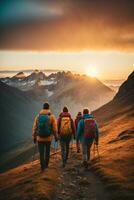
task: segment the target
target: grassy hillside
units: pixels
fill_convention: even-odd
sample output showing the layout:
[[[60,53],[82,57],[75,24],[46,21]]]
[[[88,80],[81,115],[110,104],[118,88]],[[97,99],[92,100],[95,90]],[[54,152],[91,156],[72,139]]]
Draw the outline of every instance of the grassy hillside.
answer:
[[[1,82],[0,83],[0,138],[1,136],[0,143],[0,154],[12,147],[18,143],[26,139],[31,137],[31,132],[33,121],[33,120],[39,109],[42,105],[39,105],[39,104],[28,97],[21,91],[15,88],[13,88]]]
[[[134,103],[133,98],[134,100],[134,94],[132,91],[134,84],[134,72],[128,78],[128,79],[120,88],[118,93],[112,101],[94,112],[94,114],[98,121],[100,125],[100,149],[101,161],[96,163],[97,172],[102,175],[103,179],[108,182],[108,187],[115,192],[116,190],[116,199],[129,199],[133,199],[133,191],[134,187],[133,182],[134,178],[133,171],[134,161],[133,157],[134,141]]]
[[[38,161],[36,161],[33,163],[26,164],[14,169],[2,174],[1,173],[0,182],[0,190],[1,194],[0,196],[0,200],[6,199],[11,200],[21,200],[28,199],[26,200],[34,199],[39,200],[44,199],[48,200],[50,199],[54,199],[57,179],[59,174],[57,172],[56,165],[54,168],[51,163],[51,165],[50,170],[43,174],[39,173],[39,165]]]

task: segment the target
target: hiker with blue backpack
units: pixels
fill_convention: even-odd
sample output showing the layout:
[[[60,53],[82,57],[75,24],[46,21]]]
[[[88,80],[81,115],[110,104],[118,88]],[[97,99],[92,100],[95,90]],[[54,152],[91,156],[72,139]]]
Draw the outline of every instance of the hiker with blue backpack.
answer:
[[[59,116],[58,123],[58,132],[60,140],[61,149],[61,153],[63,165],[63,169],[64,168],[66,164],[68,159],[70,143],[73,135],[73,139],[75,139],[75,126],[72,118],[71,117],[70,112],[69,114],[68,109],[69,108],[65,107],[64,106],[63,111]]]
[[[94,141],[97,146],[98,144],[99,132],[97,123],[94,118],[93,115],[89,114],[89,110],[88,109],[84,109],[83,112],[83,118],[79,121],[78,126],[77,133],[77,137],[76,139],[81,141],[82,145],[82,155],[83,165],[86,169],[88,166],[88,161],[90,165],[90,153],[91,147]]]
[[[49,108],[50,107],[48,103],[44,103],[43,108],[35,119],[33,127],[33,135],[32,133],[34,143],[38,142],[38,148],[40,156],[40,161],[41,169],[42,173],[46,168],[48,168],[49,163],[50,151],[51,144],[53,136],[54,134],[55,140],[56,142],[58,138],[57,131],[57,122],[54,116],[51,112]]]

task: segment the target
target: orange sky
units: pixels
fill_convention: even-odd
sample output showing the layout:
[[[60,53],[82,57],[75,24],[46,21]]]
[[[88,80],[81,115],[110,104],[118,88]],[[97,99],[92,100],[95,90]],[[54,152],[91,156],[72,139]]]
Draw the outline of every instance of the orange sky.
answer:
[[[102,52],[98,51],[82,52],[53,52],[27,51],[29,52],[23,51],[0,51],[0,70],[14,70],[39,69],[49,69],[70,70],[79,73],[91,75],[95,73],[95,77],[96,76],[100,79],[126,79],[129,74],[134,70],[134,53],[126,53],[110,51],[106,51]]]
[[[22,1],[14,0],[9,1],[5,0],[0,2],[0,69],[9,70],[35,67],[38,68],[56,68],[64,70],[64,69],[76,71],[82,73],[89,73],[90,69],[97,72],[96,73],[100,78],[104,78],[108,77],[113,79],[126,77],[134,68],[134,29],[134,1],[130,0],[114,0],[110,1],[104,0],[76,0],[78,1],[70,0],[46,0],[42,1],[26,0]]]

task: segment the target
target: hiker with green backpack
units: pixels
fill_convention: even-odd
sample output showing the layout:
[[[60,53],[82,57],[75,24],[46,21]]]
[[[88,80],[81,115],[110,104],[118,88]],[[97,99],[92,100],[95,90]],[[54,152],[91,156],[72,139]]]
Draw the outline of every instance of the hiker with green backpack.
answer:
[[[61,154],[63,163],[63,167],[65,167],[66,164],[68,159],[69,152],[70,142],[72,138],[72,135],[75,140],[75,126],[72,118],[71,117],[70,112],[69,114],[68,109],[69,108],[65,107],[64,106],[63,111],[59,116],[58,123],[58,132],[60,140],[61,150]]]
[[[78,125],[77,134],[77,140],[80,140],[82,144],[82,153],[83,165],[86,169],[88,166],[89,163],[90,165],[90,153],[91,147],[94,141],[96,146],[97,145],[98,145],[99,132],[97,123],[94,118],[93,115],[89,114],[89,110],[88,109],[84,109],[83,112],[83,118],[79,121]]]
[[[43,108],[35,119],[33,127],[33,133],[32,135],[34,143],[38,142],[38,148],[40,156],[40,161],[41,169],[42,173],[46,168],[48,168],[49,163],[50,151],[51,144],[53,136],[54,135],[56,142],[58,138],[57,131],[57,122],[54,116],[51,112],[49,108],[50,107],[48,103],[44,103]]]

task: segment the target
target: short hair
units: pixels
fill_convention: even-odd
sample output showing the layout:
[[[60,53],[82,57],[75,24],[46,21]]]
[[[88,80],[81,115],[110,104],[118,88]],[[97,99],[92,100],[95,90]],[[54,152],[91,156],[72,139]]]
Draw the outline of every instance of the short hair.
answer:
[[[44,103],[43,105],[43,109],[49,109],[50,106],[49,103]]]
[[[79,111],[77,115],[82,115],[81,111],[80,113]]]
[[[63,108],[63,112],[68,112],[68,108],[66,106]]]
[[[90,109],[87,108],[83,109],[83,114],[89,114],[89,110]]]

